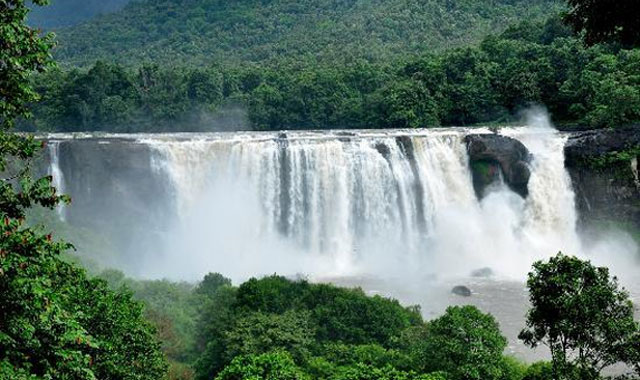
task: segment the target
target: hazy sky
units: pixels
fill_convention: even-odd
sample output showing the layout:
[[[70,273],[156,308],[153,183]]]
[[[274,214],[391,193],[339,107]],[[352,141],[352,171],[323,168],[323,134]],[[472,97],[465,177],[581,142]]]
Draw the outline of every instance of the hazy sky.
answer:
[[[29,14],[29,24],[48,29],[74,25],[89,19],[99,14],[114,12],[125,6],[130,0],[51,0],[49,5],[44,7],[37,7]]]

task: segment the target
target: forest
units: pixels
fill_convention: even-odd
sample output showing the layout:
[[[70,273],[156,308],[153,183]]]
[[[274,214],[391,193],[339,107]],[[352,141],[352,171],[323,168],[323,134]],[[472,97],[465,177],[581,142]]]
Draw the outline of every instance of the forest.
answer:
[[[33,78],[34,87],[43,97],[33,108],[34,117],[20,124],[22,130],[67,132],[74,131],[147,132],[359,128],[399,128],[507,124],[518,120],[520,111],[533,105],[545,104],[557,124],[565,128],[614,128],[640,122],[640,50],[624,48],[615,42],[586,47],[556,15],[546,21],[521,23],[511,26],[501,34],[486,37],[479,45],[381,63],[359,60],[338,66],[318,63],[314,60],[292,60],[285,58],[270,63],[216,64],[196,67],[143,64],[131,67],[99,60],[87,69],[53,70]]]
[[[4,358],[0,370],[3,379],[31,379],[25,374],[48,374],[60,379],[75,373],[74,378],[154,379],[183,380],[194,379],[267,379],[280,380],[323,379],[340,380],[369,379],[392,380],[493,380],[600,379],[602,369],[622,361],[638,371],[640,352],[637,341],[640,329],[633,319],[633,308],[627,293],[606,270],[572,257],[559,254],[548,261],[535,264],[528,281],[532,306],[520,337],[529,345],[545,344],[552,348],[553,361],[528,364],[503,353],[508,343],[493,316],[482,312],[474,306],[450,306],[443,315],[429,321],[423,321],[419,306],[402,306],[395,300],[366,294],[359,288],[350,289],[273,275],[259,279],[253,278],[237,286],[220,274],[210,272],[197,284],[171,282],[167,280],[134,280],[115,270],[105,270],[92,279],[82,279],[83,272],[75,270],[64,276],[64,287],[56,289],[59,299],[72,303],[56,304],[63,312],[76,314],[74,321],[84,333],[69,331],[75,344],[50,347],[48,342],[39,352],[33,345],[45,333],[56,334],[61,325],[38,326],[30,340],[9,335],[4,336],[26,345],[8,349],[7,341],[0,343],[0,348],[12,354]],[[63,367],[47,355],[65,358]],[[5,316],[15,317],[14,310],[4,310]],[[561,288],[555,287],[558,279],[563,279]],[[562,313],[551,313],[549,307]]]
[[[68,28],[54,28],[59,44],[54,51],[55,58],[65,67],[90,66],[97,60],[106,60],[129,65],[151,62],[161,65],[173,65],[177,63],[193,65],[260,63],[281,59],[313,61],[327,65],[362,60],[388,62],[394,57],[403,57],[477,43],[488,34],[502,31],[510,24],[524,19],[535,21],[562,9],[562,2],[550,0],[495,0],[484,2],[465,0],[387,0],[373,1],[351,0],[240,0],[229,1],[213,0],[132,1],[119,12],[103,15]],[[81,10],[85,2],[74,0],[66,3]]]

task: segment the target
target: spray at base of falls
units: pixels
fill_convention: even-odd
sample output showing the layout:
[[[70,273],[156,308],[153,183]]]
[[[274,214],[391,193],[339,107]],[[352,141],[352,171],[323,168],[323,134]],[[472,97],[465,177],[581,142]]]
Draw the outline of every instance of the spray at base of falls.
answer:
[[[576,233],[576,214],[570,180],[564,168],[563,149],[566,137],[546,125],[538,123],[526,128],[503,128],[500,133],[520,140],[533,154],[528,198],[524,199],[504,186],[498,186],[479,202],[474,193],[464,139],[469,130],[445,129],[410,131],[355,131],[348,134],[337,132],[289,132],[276,138],[262,135],[221,140],[145,140],[155,151],[154,162],[158,170],[164,171],[173,184],[180,216],[172,231],[164,259],[149,268],[151,276],[176,276],[197,277],[208,271],[217,271],[238,279],[261,274],[302,274],[323,277],[370,275],[397,278],[465,276],[475,269],[489,267],[502,276],[521,279],[534,261],[562,251],[574,254],[585,252]],[[472,133],[490,133],[481,129]]]
[[[563,149],[567,137],[551,128],[544,118],[528,122],[529,127],[502,128],[499,133],[521,141],[533,155],[527,198],[523,198],[499,182],[479,201],[474,189],[465,139],[468,134],[491,134],[487,128],[450,128],[411,130],[322,131],[136,135],[56,136],[49,140],[72,144],[61,151],[57,144],[50,144],[50,171],[60,187],[67,176],[69,195],[81,194],[72,207],[61,212],[73,223],[83,223],[90,218],[98,219],[95,225],[102,228],[122,214],[115,234],[125,242],[120,267],[135,276],[198,280],[206,272],[219,272],[236,280],[273,273],[292,275],[299,273],[315,278],[372,276],[395,279],[426,279],[468,276],[473,270],[488,267],[499,276],[522,280],[533,262],[561,251],[593,257],[610,266],[612,250],[628,253],[629,263],[638,247],[628,240],[617,238],[584,246],[576,232],[576,213],[570,179],[565,171]],[[103,201],[98,206],[92,197],[97,197]]]

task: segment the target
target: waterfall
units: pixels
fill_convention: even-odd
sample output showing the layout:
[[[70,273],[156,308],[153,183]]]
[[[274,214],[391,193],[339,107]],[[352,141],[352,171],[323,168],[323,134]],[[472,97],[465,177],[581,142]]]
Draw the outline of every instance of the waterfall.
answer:
[[[64,177],[63,173],[60,167],[59,156],[60,156],[59,151],[60,141],[50,141],[48,144],[48,149],[49,159],[50,163],[48,173],[52,178],[52,184],[56,189],[58,194],[65,194]],[[61,221],[65,221],[66,217],[65,209],[65,205],[61,202],[56,208],[57,213]]]
[[[180,271],[186,276],[197,276],[209,270],[219,271],[236,277],[277,272],[332,276],[384,273],[391,276],[444,274],[464,275],[477,268],[490,267],[508,276],[521,277],[530,267],[531,262],[563,250],[576,253],[579,248],[575,231],[575,210],[571,185],[563,166],[564,136],[552,130],[513,128],[500,132],[520,140],[533,154],[529,198],[523,199],[504,186],[497,186],[481,201],[477,199],[473,189],[464,138],[470,131],[463,129],[262,133],[200,135],[193,138],[146,137],[138,141],[152,149],[152,166],[172,183],[177,218],[165,246],[165,256],[149,268],[151,275],[169,275],[163,268]],[[483,128],[472,133],[491,133]]]
[[[124,270],[135,257],[135,275],[197,279],[204,273],[215,270],[239,280],[249,276],[275,273],[320,276],[361,276],[419,277],[466,276],[473,270],[490,266],[499,275],[522,279],[532,262],[562,251],[575,254],[586,252],[576,232],[576,209],[570,179],[564,167],[564,147],[567,136],[536,120],[527,127],[501,128],[498,133],[522,142],[532,155],[528,197],[522,198],[502,182],[495,182],[479,200],[474,189],[465,139],[468,134],[491,134],[488,128],[444,128],[434,129],[211,133],[112,135],[53,135],[48,138],[49,175],[60,192],[69,192],[75,206],[57,209],[61,219],[100,231],[114,246]]]

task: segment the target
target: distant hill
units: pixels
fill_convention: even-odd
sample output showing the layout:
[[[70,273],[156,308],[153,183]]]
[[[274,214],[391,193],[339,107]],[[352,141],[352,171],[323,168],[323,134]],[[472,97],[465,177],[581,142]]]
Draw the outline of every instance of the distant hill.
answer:
[[[28,24],[48,30],[64,27],[72,26],[90,19],[96,16],[115,12],[123,8],[123,7],[132,0],[51,0],[49,5],[45,7],[34,6],[28,18]]]
[[[130,3],[118,12],[99,16],[85,23],[57,30],[59,43],[55,57],[64,64],[84,66],[100,59],[132,65],[145,60],[163,64],[205,64],[271,60],[275,58],[317,60],[328,62],[361,59],[376,61],[419,53],[432,52],[476,42],[489,33],[499,33],[510,24],[523,20],[539,20],[561,9],[563,2],[555,0],[245,0],[143,0]]]

